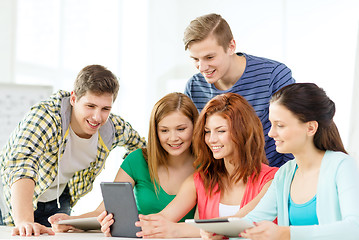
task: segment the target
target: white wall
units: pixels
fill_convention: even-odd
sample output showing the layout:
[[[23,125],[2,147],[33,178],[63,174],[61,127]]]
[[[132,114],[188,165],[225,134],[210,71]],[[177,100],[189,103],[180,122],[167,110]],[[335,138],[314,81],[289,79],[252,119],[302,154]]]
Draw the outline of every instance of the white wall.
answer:
[[[1,0],[0,7],[0,29],[3,36],[0,40],[0,81],[33,84],[51,84],[56,89],[70,90],[77,73],[85,65],[97,63],[106,66],[120,78],[120,90],[114,111],[128,120],[141,135],[147,137],[148,121],[150,112],[154,103],[167,92],[174,91],[183,92],[186,80],[196,72],[182,44],[183,31],[190,21],[198,16],[213,12],[219,13],[229,22],[238,46],[237,50],[251,54],[274,59],[283,62],[292,69],[293,75],[298,82],[314,82],[324,88],[337,105],[336,121],[346,146],[348,146],[351,113],[354,109],[351,104],[354,84],[355,53],[358,35],[359,13],[359,0],[250,0],[105,0]],[[112,181],[121,161],[122,150],[116,150],[107,162],[105,169],[96,182],[94,191],[84,197],[76,207],[78,213],[94,208],[101,198],[98,186],[99,181]],[[358,141],[351,144],[353,149],[359,147]]]
[[[16,1],[8,0],[2,0],[0,3],[0,30],[1,34],[0,41],[0,74],[1,72],[0,78],[0,82],[12,82],[13,78],[14,71],[13,67],[14,61],[14,45],[16,21]]]
[[[357,40],[355,64],[355,73],[352,93],[353,95],[350,116],[349,136],[348,147],[349,153],[356,159],[357,159],[359,164],[359,124],[358,126],[359,118],[359,114],[358,110],[359,102],[359,25],[358,27]]]

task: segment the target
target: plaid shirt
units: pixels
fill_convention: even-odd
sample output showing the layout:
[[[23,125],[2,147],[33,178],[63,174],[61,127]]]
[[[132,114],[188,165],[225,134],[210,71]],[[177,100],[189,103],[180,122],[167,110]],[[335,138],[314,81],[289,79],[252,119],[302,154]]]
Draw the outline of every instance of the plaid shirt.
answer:
[[[32,107],[30,111],[20,123],[10,137],[7,143],[0,153],[0,170],[3,187],[3,194],[7,211],[2,212],[4,223],[8,225],[13,225],[14,223],[11,215],[10,192],[12,184],[20,179],[26,178],[34,180],[35,184],[33,200],[34,209],[36,209],[38,198],[52,183],[57,175],[58,167],[58,159],[62,157],[66,146],[71,114],[71,107],[69,99],[71,93],[64,91],[59,91],[51,96],[49,100],[43,101]],[[139,134],[132,128],[130,124],[117,115],[110,114],[108,120],[99,130],[99,141],[96,160],[92,162],[89,167],[75,173],[68,183],[71,200],[71,206],[74,206],[78,200],[92,189],[94,180],[104,167],[105,160],[111,150],[117,146],[124,146],[128,152],[145,146],[145,140],[140,138]]]

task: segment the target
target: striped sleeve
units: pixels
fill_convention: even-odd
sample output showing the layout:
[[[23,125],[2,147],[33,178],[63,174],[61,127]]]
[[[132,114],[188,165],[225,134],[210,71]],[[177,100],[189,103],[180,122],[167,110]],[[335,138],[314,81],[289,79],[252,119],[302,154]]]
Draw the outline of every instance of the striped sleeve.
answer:
[[[285,65],[281,63],[280,63],[273,69],[271,83],[270,82],[271,95],[272,95],[280,89],[285,86],[290,84],[295,83],[295,80],[293,79],[291,70]]]

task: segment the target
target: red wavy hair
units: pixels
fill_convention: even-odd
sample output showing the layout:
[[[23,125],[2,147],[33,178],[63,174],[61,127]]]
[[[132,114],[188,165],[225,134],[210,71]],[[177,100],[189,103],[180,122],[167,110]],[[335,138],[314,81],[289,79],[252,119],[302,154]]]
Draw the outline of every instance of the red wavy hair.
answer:
[[[210,196],[218,183],[218,188],[215,192],[225,189],[225,182],[232,182],[236,183],[241,180],[247,184],[248,178],[253,175],[256,180],[261,170],[261,163],[268,163],[264,149],[265,143],[262,124],[251,105],[240,95],[233,93],[227,93],[216,96],[208,102],[200,114],[194,129],[194,137],[193,142],[197,157],[194,164],[204,182],[204,185]],[[207,117],[217,114],[228,120],[230,135],[235,146],[235,150],[232,163],[235,168],[234,174],[229,175],[226,169],[223,161],[214,158],[212,152],[205,142],[205,128]]]

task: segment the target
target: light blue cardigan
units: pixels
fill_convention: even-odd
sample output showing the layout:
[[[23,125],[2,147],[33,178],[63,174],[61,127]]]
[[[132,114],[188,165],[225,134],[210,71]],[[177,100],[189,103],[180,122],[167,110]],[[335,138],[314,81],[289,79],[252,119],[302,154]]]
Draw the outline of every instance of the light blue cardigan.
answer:
[[[317,212],[319,225],[305,226],[290,226],[290,230],[291,240],[322,240],[352,240],[359,240],[359,172],[355,160],[346,154],[340,152],[326,151],[322,161],[317,188]],[[263,220],[273,221],[278,215],[278,225],[283,226],[289,226],[288,207],[288,199],[290,187],[296,165],[295,159],[286,163],[278,170],[270,187],[255,209],[245,217],[250,220],[256,222]]]

